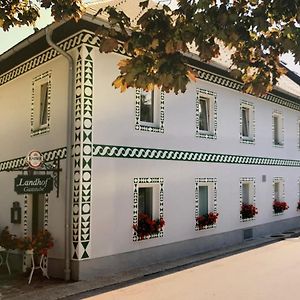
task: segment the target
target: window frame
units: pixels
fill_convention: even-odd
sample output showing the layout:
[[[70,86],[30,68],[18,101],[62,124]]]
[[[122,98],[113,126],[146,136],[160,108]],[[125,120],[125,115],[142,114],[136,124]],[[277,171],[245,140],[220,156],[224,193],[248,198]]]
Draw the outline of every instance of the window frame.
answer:
[[[274,147],[283,147],[284,145],[284,118],[282,112],[277,111],[273,111],[272,116],[272,142]],[[278,121],[277,127],[278,125],[278,137],[274,136],[276,135],[275,127],[276,129],[275,122],[276,124],[275,119],[279,120]],[[278,139],[278,142],[275,141]]]
[[[240,211],[243,204],[251,204],[255,206],[256,208],[256,182],[255,177],[241,177],[240,180]],[[249,186],[249,199],[248,203],[245,203],[243,197],[243,186],[244,184],[248,184]],[[242,214],[240,212],[240,220],[241,222],[245,222],[255,220],[255,216],[254,216],[251,218],[242,218]]]
[[[32,90],[31,113],[31,136],[39,135],[50,131],[50,115],[51,93],[51,71],[47,71],[40,75],[35,77],[32,82]],[[43,90],[43,88],[46,84],[46,90]],[[43,116],[43,112],[45,115]],[[42,118],[43,117],[43,121]]]
[[[216,139],[217,137],[217,102],[216,97],[217,99],[216,93],[203,89],[197,88],[196,93],[196,137],[204,138],[209,139]],[[201,100],[205,100],[208,104],[207,107],[208,113],[207,122],[208,130],[203,130],[200,128],[201,110]]]
[[[283,177],[274,177],[272,183],[272,203],[276,200],[282,202],[286,201],[285,200],[285,182]],[[276,198],[275,191],[275,186],[278,182],[279,186],[279,199]],[[273,209],[273,215],[282,215],[284,212],[275,213]]]
[[[201,215],[199,215],[200,211],[199,207],[200,205],[199,197],[199,186],[208,186],[208,213],[213,212],[213,213],[217,213],[217,180],[218,179],[209,177],[210,178],[198,177],[200,178],[195,178],[195,219]],[[195,231],[204,230],[214,228],[218,225],[215,224],[207,226],[202,227],[200,230],[196,223],[195,227]]]
[[[164,133],[164,109],[165,111],[164,102],[164,92],[158,89],[154,89],[153,93],[144,91],[141,89],[136,89],[136,98],[135,125],[135,129],[138,130],[152,132],[160,133]],[[151,93],[151,97],[153,105],[153,122],[141,121],[141,102],[143,93]]]
[[[164,218],[164,179],[159,177],[143,177],[141,178],[134,178],[133,202],[133,226],[138,225],[139,203],[139,188],[149,187],[153,188],[152,199],[152,218],[155,219]],[[163,237],[164,231],[163,227],[162,230],[157,234],[152,234],[142,239],[145,240],[159,237]],[[138,241],[142,240],[140,239],[135,231],[133,231],[133,241]]]
[[[251,144],[255,144],[255,111],[254,106],[251,102],[245,101],[243,100],[240,104],[240,142],[242,143]],[[248,136],[243,135],[244,122],[243,121],[243,112],[246,108],[248,112]]]

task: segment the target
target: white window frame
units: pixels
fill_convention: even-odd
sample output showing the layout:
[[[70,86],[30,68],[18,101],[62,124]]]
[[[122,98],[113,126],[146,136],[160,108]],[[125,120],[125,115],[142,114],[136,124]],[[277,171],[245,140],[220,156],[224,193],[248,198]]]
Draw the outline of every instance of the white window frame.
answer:
[[[200,210],[199,195],[199,186],[207,186],[208,188],[208,213],[213,212],[213,213],[217,213],[217,179],[215,178],[206,178],[200,177],[202,178],[195,178],[195,219],[200,216],[199,214]],[[203,228],[199,229],[199,228],[196,223],[195,228],[196,232],[197,231],[199,230],[204,230],[217,227],[216,226],[216,224],[208,226],[204,226]]]
[[[164,94],[161,90],[156,88],[151,92],[147,92],[141,89],[137,89],[136,92],[136,108],[135,125],[135,129],[137,130],[162,133],[164,132]],[[143,121],[141,119],[141,101],[143,94],[147,94],[151,96],[151,101],[153,104],[153,122],[149,122]]]
[[[253,177],[243,177],[241,178],[240,179],[240,210],[242,206],[245,203],[243,197],[243,188],[244,184],[248,184],[249,186],[249,202],[245,204],[253,204],[256,208],[256,189],[255,178]],[[240,220],[241,222],[245,222],[253,220],[255,220],[255,216],[252,218],[244,218],[243,220],[241,213],[240,216]]]
[[[32,84],[32,92],[31,115],[31,136],[42,134],[48,132],[50,129],[50,110],[51,88],[51,73],[52,72],[48,71],[34,78]],[[46,94],[42,94],[42,87],[47,85]],[[46,114],[43,119],[46,119],[44,123],[42,123],[42,109]]]
[[[283,147],[284,145],[284,120],[282,112],[276,111],[274,111],[272,115],[272,134],[273,146],[278,147]],[[278,137],[275,137],[276,134],[275,129],[275,119],[279,120],[278,121]],[[275,141],[278,139],[278,142]]]
[[[240,141],[241,143],[254,144],[255,142],[255,114],[254,105],[251,103],[246,101],[242,101],[240,104]],[[243,110],[245,110],[245,108],[248,112],[248,134],[247,136],[243,135],[243,128],[244,124],[243,119]]]
[[[164,202],[164,179],[157,177],[153,178],[151,177],[143,178],[134,178],[134,183],[133,202],[134,200],[133,209],[133,226],[138,225],[139,203],[139,188],[148,187],[152,187],[152,219],[157,219],[164,218],[164,208],[163,210]],[[153,234],[143,238],[145,239],[150,239],[159,237],[163,237],[163,228],[158,234]],[[137,241],[141,240],[135,232],[133,232],[133,241]]]
[[[217,108],[216,93],[202,89],[197,89],[196,106],[196,137],[204,138],[209,139],[216,139],[217,137]],[[201,100],[205,100],[207,103],[207,121],[208,129],[203,131],[200,127],[201,109],[201,108]]]

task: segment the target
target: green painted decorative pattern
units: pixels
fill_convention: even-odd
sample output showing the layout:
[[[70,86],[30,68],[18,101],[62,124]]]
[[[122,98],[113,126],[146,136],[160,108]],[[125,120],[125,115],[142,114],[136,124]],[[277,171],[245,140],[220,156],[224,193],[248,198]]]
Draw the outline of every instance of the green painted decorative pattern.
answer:
[[[73,181],[72,232],[72,258],[75,260],[86,259],[90,257],[90,248],[91,196],[92,185],[91,181],[92,177],[92,157],[93,153],[92,138],[92,121],[93,99],[93,71],[94,67],[93,63],[92,52],[93,48],[87,45],[83,45],[77,48],[76,71],[76,75],[75,79],[76,83],[75,118],[74,154],[73,167],[74,172]]]
[[[60,55],[57,51],[52,48],[50,48],[21,64],[9,71],[5,73],[0,76],[0,86],[10,81],[47,62]],[[93,45],[97,45],[99,38],[93,34],[89,32],[85,31],[80,32],[75,34],[66,39],[57,45],[65,51],[75,48],[79,45],[83,43],[87,43]]]
[[[133,202],[133,226],[137,225],[138,223],[138,193],[139,185],[143,185],[144,186],[148,184],[153,186],[154,185],[159,185],[159,199],[153,199],[153,201],[158,201],[159,203],[159,218],[164,218],[164,210],[163,212],[164,206],[163,208],[164,200],[164,179],[162,178],[157,177],[153,178],[134,178]],[[163,227],[162,230],[157,234],[152,234],[146,237],[143,238],[145,239],[150,239],[159,237],[163,237]],[[135,231],[133,233],[133,241],[139,241],[140,239]]]
[[[20,65],[5,73],[0,76],[0,86],[41,65],[60,55],[53,49],[49,48],[49,49],[42,52],[38,55]],[[83,43],[93,46],[98,47],[100,43],[100,38],[91,32],[86,30],[80,32],[57,44],[65,51],[75,48],[79,45]],[[234,90],[241,91],[243,86],[241,83],[230,78],[225,77],[200,68],[194,68],[194,69],[198,75],[198,78],[203,80],[223,86]],[[264,100],[284,106],[295,110],[300,111],[300,104],[294,102],[272,94],[268,94],[260,98],[264,99]],[[114,52],[119,54],[127,55],[122,43],[120,41],[118,47]]]
[[[206,186],[212,185],[212,199],[209,199],[209,201],[213,201],[213,210],[208,212],[212,212],[217,213],[217,179],[215,178],[196,178],[195,181],[195,220],[199,215],[199,186],[202,185],[208,185]],[[202,227],[204,228],[199,229],[199,225],[198,227],[196,223],[195,228],[196,231],[201,230],[203,230],[213,228],[217,227],[216,226],[216,224]]]
[[[195,152],[180,150],[170,150],[125,146],[103,145],[94,145],[93,155],[101,157],[127,158],[142,159],[155,159],[159,160],[182,161],[196,162],[215,163],[243,164],[250,165],[282,166],[289,167],[300,167],[300,160],[282,159],[278,158],[256,157],[228,154],[217,153]]]
[[[19,168],[25,166],[25,157],[20,157],[18,158],[17,158],[1,162],[0,163],[0,172],[7,171],[8,171],[15,168]],[[60,148],[43,152],[43,157],[45,162],[48,162],[53,161],[57,159],[65,159],[66,157],[66,147],[62,147],[64,148]]]
[[[240,178],[240,208],[242,207],[243,201],[243,193],[242,188],[244,183],[250,183],[251,185],[253,198],[251,199],[252,201],[248,204],[253,204],[255,207],[256,197],[256,191],[255,178],[253,177],[244,177]],[[241,222],[245,222],[255,220],[255,216],[251,218],[247,218],[243,219],[241,213],[240,215],[240,220]]]

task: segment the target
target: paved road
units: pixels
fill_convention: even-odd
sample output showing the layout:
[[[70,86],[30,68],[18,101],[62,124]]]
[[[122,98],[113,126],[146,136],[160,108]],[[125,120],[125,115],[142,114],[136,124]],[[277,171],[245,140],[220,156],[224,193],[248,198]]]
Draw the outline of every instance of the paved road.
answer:
[[[164,276],[91,297],[87,296],[79,299],[98,300],[148,300],[175,300],[179,299],[190,300],[254,300],[296,300],[300,299],[300,238],[293,238],[252,250],[217,260],[188,269]]]

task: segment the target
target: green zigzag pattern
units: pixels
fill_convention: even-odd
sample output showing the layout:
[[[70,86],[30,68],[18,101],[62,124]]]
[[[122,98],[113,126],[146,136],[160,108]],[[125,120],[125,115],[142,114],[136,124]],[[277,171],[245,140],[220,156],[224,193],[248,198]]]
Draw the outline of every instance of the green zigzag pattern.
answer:
[[[142,159],[152,159],[161,160],[182,161],[194,162],[213,163],[226,163],[235,164],[258,165],[282,166],[291,167],[300,167],[300,160],[284,159],[277,158],[259,157],[244,156],[240,155],[216,153],[196,152],[177,150],[170,150],[147,148],[124,146],[102,145],[98,145],[94,144],[94,148],[93,155],[103,157],[123,158]]]

